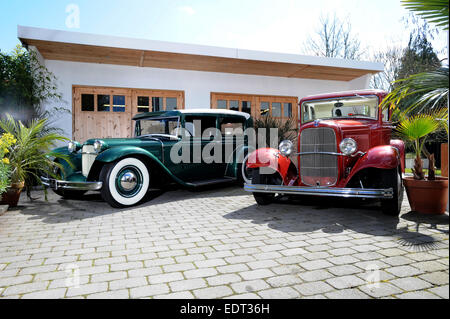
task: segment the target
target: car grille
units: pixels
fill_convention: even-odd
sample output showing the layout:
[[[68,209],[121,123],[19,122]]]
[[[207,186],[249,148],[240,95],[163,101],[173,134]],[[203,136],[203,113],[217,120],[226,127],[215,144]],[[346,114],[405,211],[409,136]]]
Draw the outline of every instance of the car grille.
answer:
[[[82,148],[82,174],[87,177],[92,166],[97,156],[98,155],[94,152],[94,148],[93,145],[84,145]]]
[[[336,155],[324,154],[319,154],[322,152],[337,152],[336,142],[336,138],[334,130],[330,128],[320,127],[322,128],[311,128],[303,130],[300,137],[300,153],[311,152],[315,154],[310,154],[300,155],[300,173],[302,182],[307,185],[312,186],[331,186],[337,183],[338,170],[337,164],[338,160]]]

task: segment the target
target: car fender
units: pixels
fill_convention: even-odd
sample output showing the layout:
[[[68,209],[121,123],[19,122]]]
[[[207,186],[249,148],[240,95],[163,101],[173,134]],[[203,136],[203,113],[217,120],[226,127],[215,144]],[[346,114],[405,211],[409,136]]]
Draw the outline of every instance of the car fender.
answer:
[[[352,179],[355,174],[362,170],[368,168],[389,169],[398,168],[401,164],[400,155],[400,151],[396,147],[389,145],[384,145],[371,148],[368,152],[358,159],[353,168],[351,172],[345,181],[345,185]]]
[[[405,171],[405,144],[402,140],[396,139],[390,141],[390,145],[391,145],[396,148],[397,148],[400,154],[401,166],[402,173],[406,172]]]
[[[260,148],[250,154],[247,161],[247,168],[259,168],[268,167],[275,171],[279,173],[285,185],[290,184],[292,180],[297,177],[295,166],[291,160],[287,157],[281,154],[279,150],[272,148]]]
[[[136,156],[142,156],[150,160],[165,172],[176,182],[184,186],[188,186],[186,183],[174,175],[172,173],[155,155],[141,148],[132,146],[122,146],[119,148],[112,148],[108,149],[101,153],[97,156],[94,165],[91,167],[98,166],[99,161],[101,163],[110,163],[117,160],[125,157]],[[92,173],[90,171],[89,175]]]

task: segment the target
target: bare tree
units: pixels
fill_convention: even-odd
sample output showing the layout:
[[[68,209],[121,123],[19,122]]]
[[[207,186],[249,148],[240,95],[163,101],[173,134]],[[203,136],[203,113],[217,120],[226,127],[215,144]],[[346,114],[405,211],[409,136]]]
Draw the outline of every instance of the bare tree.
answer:
[[[372,76],[370,83],[370,87],[375,89],[379,89],[389,91],[392,89],[392,82],[398,79],[398,75],[402,64],[403,49],[398,46],[390,46],[385,48],[380,49],[372,54],[371,59],[373,61],[379,62],[383,63],[384,67],[384,71],[376,74]]]
[[[337,18],[335,14],[330,18],[329,16],[320,16],[319,25],[314,35],[308,37],[304,44],[303,53],[319,56],[349,59],[358,59],[362,56],[361,44],[357,36],[352,31],[351,25],[348,18],[343,21]]]

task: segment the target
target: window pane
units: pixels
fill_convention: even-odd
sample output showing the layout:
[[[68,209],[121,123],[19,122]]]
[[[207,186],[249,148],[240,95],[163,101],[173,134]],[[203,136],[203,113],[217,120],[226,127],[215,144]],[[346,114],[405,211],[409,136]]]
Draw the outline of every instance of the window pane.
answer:
[[[292,104],[290,103],[284,103],[283,108],[284,113],[284,117],[289,118],[293,117],[292,116]]]
[[[110,96],[108,95],[97,95],[97,101],[98,105],[97,106],[97,110],[101,112],[109,112],[110,110]]]
[[[150,100],[149,102],[149,97],[143,96],[138,96],[137,101],[137,105],[140,106],[149,107],[150,103],[149,105]]]
[[[163,98],[161,97],[152,97],[152,101],[153,111],[154,112],[162,111],[163,109]]]
[[[177,107],[177,98],[166,98],[166,109],[167,111],[171,110],[175,110]]]
[[[251,114],[251,102],[249,101],[242,101],[242,112],[246,112],[245,113]]]
[[[272,105],[272,116],[275,117],[281,117],[281,103],[277,102],[273,102]]]
[[[268,114],[269,112],[269,102],[261,102],[260,109],[260,114],[264,116]]]
[[[217,108],[220,109],[227,109],[227,101],[225,100],[218,100],[217,103]]]
[[[81,94],[81,110],[84,111],[94,111],[94,95],[92,94]]]
[[[235,111],[239,111],[239,101],[231,100],[229,102],[229,109]]]
[[[119,95],[121,96],[114,95],[113,98],[113,112],[125,112],[126,105],[125,102],[125,96]]]

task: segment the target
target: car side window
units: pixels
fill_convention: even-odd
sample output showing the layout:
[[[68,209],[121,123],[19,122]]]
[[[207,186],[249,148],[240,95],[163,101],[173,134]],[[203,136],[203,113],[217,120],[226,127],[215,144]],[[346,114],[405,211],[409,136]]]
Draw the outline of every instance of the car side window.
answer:
[[[238,119],[232,118],[223,118],[221,119],[220,120],[220,129],[222,136],[233,135],[237,136],[241,136],[244,135],[244,124],[243,119],[237,118]]]
[[[216,128],[216,116],[186,116],[185,121],[185,128],[188,132],[192,134],[193,137],[197,138],[201,138],[207,136],[214,136]]]

